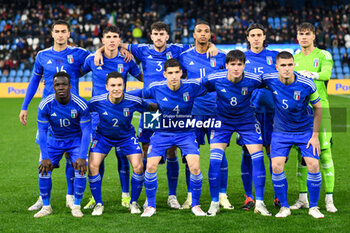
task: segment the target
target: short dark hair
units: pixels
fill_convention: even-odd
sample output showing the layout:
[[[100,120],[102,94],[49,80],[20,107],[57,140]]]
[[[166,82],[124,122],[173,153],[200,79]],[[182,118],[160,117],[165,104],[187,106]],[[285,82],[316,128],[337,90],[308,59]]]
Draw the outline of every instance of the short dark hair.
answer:
[[[112,72],[111,72],[107,74],[106,83],[108,83],[108,81],[112,78],[122,78],[124,81],[124,79],[121,73],[114,71]]]
[[[257,23],[254,23],[252,24],[247,28],[246,33],[246,37],[248,37],[251,30],[258,29],[262,30],[264,36],[265,35],[266,35],[265,27],[261,24]],[[264,48],[268,46],[266,42],[265,41],[267,40],[264,40],[263,45]],[[247,49],[250,50],[251,46],[249,42],[248,40],[248,42]]]
[[[55,73],[53,76],[53,80],[54,82],[55,78],[60,77],[64,77],[68,79],[68,80],[70,84],[70,76],[67,72],[62,71]]]
[[[244,53],[240,50],[231,50],[226,56],[226,64],[227,64],[232,61],[237,61],[237,60],[242,62],[245,63],[246,59],[246,57]]]
[[[211,31],[211,26],[210,25],[207,21],[201,20],[197,22],[195,26],[195,27],[199,25],[207,25]]]
[[[316,35],[316,30],[315,26],[310,23],[306,22],[305,22],[301,23],[301,24],[297,26],[297,32],[305,31],[308,30],[312,32]]]
[[[67,26],[69,32],[70,30],[70,25],[65,21],[61,19],[57,20],[51,25],[51,31],[53,31],[54,26],[57,25],[63,25]]]
[[[109,26],[108,26],[105,28],[104,29],[102,33],[102,37],[103,36],[109,32],[118,33],[116,34],[120,35],[120,30],[117,26],[113,25]]]
[[[180,62],[176,59],[173,58],[168,60],[164,63],[164,71],[166,71],[168,67],[179,67],[181,70],[181,67]]]
[[[169,34],[170,34],[170,30],[168,25],[161,21],[158,21],[154,23],[151,26],[151,31],[155,30],[158,31],[164,30]]]
[[[279,53],[278,54],[276,58],[276,62],[280,59],[288,59],[292,58],[294,61],[294,59],[293,55],[289,52],[285,51],[283,51]]]

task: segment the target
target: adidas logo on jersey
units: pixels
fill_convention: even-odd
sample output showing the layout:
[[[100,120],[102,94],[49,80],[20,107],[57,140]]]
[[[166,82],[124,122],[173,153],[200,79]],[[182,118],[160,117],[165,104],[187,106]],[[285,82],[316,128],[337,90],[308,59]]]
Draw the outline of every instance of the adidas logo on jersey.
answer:
[[[105,111],[105,112],[101,114],[103,115],[107,115],[109,114]]]
[[[331,172],[329,172],[324,175],[326,176],[333,176],[333,173]]]
[[[136,149],[139,150],[137,149],[141,149],[139,145]]]
[[[100,66],[96,68],[98,69],[96,70],[102,70],[102,67]]]
[[[150,55],[146,58],[153,59],[152,55]]]
[[[278,95],[277,91],[275,91],[272,93]]]
[[[56,117],[57,116],[55,112],[51,114],[51,116]]]
[[[194,65],[194,62],[192,61],[188,64],[190,65]]]
[[[52,61],[50,60],[46,63],[48,64],[52,64]]]
[[[246,64],[249,64],[250,62],[250,60],[248,60],[247,59]]]
[[[258,140],[262,140],[262,139],[261,135],[258,139]]]
[[[325,146],[329,144],[326,140],[323,145]]]
[[[163,101],[167,101],[169,100],[165,97],[161,100]]]
[[[221,92],[225,92],[226,94],[226,89],[222,89]]]

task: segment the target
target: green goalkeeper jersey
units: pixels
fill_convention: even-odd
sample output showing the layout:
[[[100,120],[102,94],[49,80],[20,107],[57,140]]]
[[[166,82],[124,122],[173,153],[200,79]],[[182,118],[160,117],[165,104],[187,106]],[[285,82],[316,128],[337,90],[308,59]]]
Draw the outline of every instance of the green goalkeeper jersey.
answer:
[[[306,56],[303,55],[301,51],[294,55],[294,60],[296,64],[295,71],[300,71],[317,72],[319,76],[319,79],[314,81],[321,99],[321,104],[323,109],[329,109],[329,104],[327,90],[327,83],[331,76],[333,64],[332,56],[328,51],[319,49],[320,48],[315,48],[313,52]]]

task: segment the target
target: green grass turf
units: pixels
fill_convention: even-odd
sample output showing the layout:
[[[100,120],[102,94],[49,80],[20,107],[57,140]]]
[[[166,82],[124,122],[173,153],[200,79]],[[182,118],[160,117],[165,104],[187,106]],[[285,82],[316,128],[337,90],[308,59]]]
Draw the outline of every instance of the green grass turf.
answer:
[[[65,177],[65,158],[61,162],[61,168],[54,171],[53,178],[52,201],[53,215],[40,219],[33,219],[33,213],[26,209],[35,202],[39,194],[37,175],[38,158],[39,148],[34,142],[36,130],[36,116],[39,99],[34,99],[30,105],[28,123],[25,128],[17,121],[22,99],[0,99],[1,133],[0,141],[1,151],[1,157],[0,168],[2,179],[0,183],[0,232],[166,232],[350,232],[350,207],[349,203],[350,193],[350,184],[349,173],[350,161],[349,157],[350,145],[349,141],[350,135],[349,129],[345,132],[333,134],[333,157],[336,170],[335,203],[339,210],[336,214],[326,213],[324,206],[324,192],[322,187],[319,205],[325,215],[325,219],[313,219],[307,214],[307,210],[293,211],[292,216],[285,219],[278,219],[274,217],[265,217],[255,214],[251,211],[239,210],[244,200],[242,182],[240,176],[241,153],[239,147],[232,140],[232,146],[226,150],[229,166],[228,196],[236,210],[222,210],[220,214],[215,217],[194,217],[189,210],[170,210],[167,205],[167,183],[165,165],[160,166],[158,173],[157,214],[153,217],[148,219],[130,215],[127,209],[121,206],[121,192],[117,170],[117,163],[113,151],[106,159],[106,170],[103,182],[103,195],[105,206],[105,213],[99,217],[92,217],[90,210],[84,212],[85,216],[81,219],[77,219],[71,216],[69,209],[65,207],[66,182]],[[207,175],[209,163],[209,145],[201,147],[201,167],[204,175],[201,203],[203,210],[207,211],[210,203],[210,195]],[[296,180],[296,156],[293,150],[285,169],[289,184],[289,204],[294,203],[298,196]],[[350,124],[350,99],[343,96],[330,96],[331,106],[347,108],[347,124]],[[278,212],[273,206],[273,189],[269,172],[267,172],[265,200],[268,209],[274,214]],[[178,198],[181,204],[185,199],[187,194],[183,164],[180,164],[180,173],[178,189]],[[87,203],[90,192],[88,184],[82,204]],[[145,194],[143,190],[140,199],[140,205],[145,199]],[[342,124],[337,121],[337,116],[333,116],[337,124]],[[265,158],[267,171],[269,162]],[[137,125],[137,119],[133,122]]]

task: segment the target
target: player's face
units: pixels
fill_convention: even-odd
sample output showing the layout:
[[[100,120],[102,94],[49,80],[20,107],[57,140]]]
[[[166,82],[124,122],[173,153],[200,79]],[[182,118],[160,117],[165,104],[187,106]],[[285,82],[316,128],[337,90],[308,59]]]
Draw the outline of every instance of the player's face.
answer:
[[[294,60],[293,58],[285,59],[281,58],[276,61],[276,68],[279,73],[279,77],[285,79],[289,79],[293,77],[294,68],[295,64],[294,65]]]
[[[158,48],[162,48],[165,47],[166,43],[169,38],[169,36],[166,30],[159,30],[161,31],[156,30],[152,30],[151,39],[153,42],[154,46]]]
[[[118,33],[113,32],[109,32],[105,34],[104,35],[102,39],[102,43],[105,45],[105,49],[110,51],[117,50],[120,43],[120,38]]]
[[[55,77],[53,83],[53,87],[57,98],[58,97],[60,99],[65,99],[69,98],[70,94],[70,90],[71,86],[67,77],[63,77],[57,76],[59,77]]]
[[[123,96],[124,86],[124,80],[121,78],[110,78],[108,81],[107,85],[106,83],[106,88],[109,93],[110,96],[114,99],[118,99],[122,97]]]
[[[210,28],[208,25],[202,24],[200,24],[195,27],[195,32],[194,30],[193,36],[196,41],[197,42],[201,44],[207,44],[209,41],[211,37],[211,33]]]
[[[308,30],[304,30],[302,31],[298,31],[297,34],[297,39],[301,47],[305,48],[309,47],[313,45],[313,41],[315,40],[315,35],[312,31]]]
[[[64,45],[68,44],[68,40],[70,36],[70,33],[68,27],[65,25],[61,25],[57,24],[59,25],[55,25],[52,31],[52,38],[54,39],[54,43],[61,46]]]
[[[242,76],[245,65],[242,61],[238,60],[233,60],[235,61],[231,61],[225,64],[226,68],[228,71],[229,76],[233,78],[238,78]]]
[[[180,67],[168,67],[163,73],[164,77],[167,79],[167,83],[170,88],[172,89],[180,87],[180,82],[182,74],[182,71]]]
[[[249,42],[251,47],[257,49],[263,48],[263,44],[265,39],[266,39],[266,35],[264,35],[263,31],[260,29],[254,29],[250,31],[247,37],[248,42]]]

